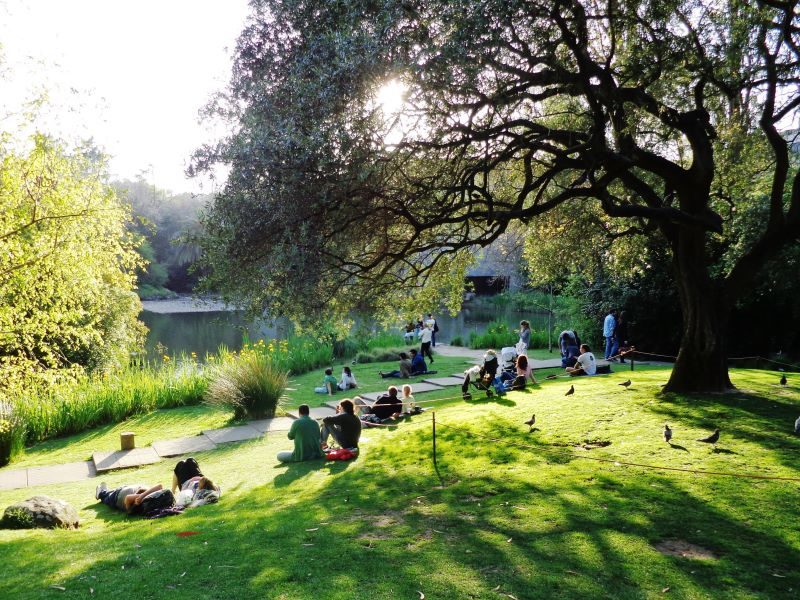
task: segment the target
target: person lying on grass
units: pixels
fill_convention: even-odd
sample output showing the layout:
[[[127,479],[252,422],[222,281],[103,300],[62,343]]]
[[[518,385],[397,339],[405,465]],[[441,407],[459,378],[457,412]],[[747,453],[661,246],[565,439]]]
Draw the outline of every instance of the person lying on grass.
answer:
[[[300,417],[293,422],[287,435],[288,439],[294,440],[294,451],[282,451],[277,454],[277,460],[281,462],[300,462],[324,457],[320,441],[320,428],[316,421],[310,418],[310,409],[308,405],[304,404],[299,406],[298,410]]]
[[[339,446],[343,448],[357,448],[361,431],[361,421],[354,413],[354,405],[352,400],[348,399],[343,399],[338,405],[336,410],[337,414],[323,419],[323,424],[320,434],[320,442],[323,450],[328,448],[328,440],[331,436]]]
[[[401,352],[399,356],[400,358],[399,369],[386,373],[379,371],[379,375],[383,378],[409,378],[411,374],[412,364],[408,356],[405,352]]]
[[[212,480],[204,476],[200,470],[199,465],[192,456],[186,459],[179,461],[173,471],[172,489],[173,495],[179,488],[181,492],[189,490],[194,494],[202,490],[206,490],[220,492],[220,488],[214,484]]]
[[[567,367],[566,372],[573,376],[590,375],[595,375],[597,371],[597,367],[595,358],[588,345],[583,343],[580,347],[581,353],[576,362],[575,367]]]
[[[109,490],[105,482],[101,482],[97,488],[95,497],[102,503],[116,510],[124,511],[129,514],[133,514],[139,511],[142,502],[146,496],[163,488],[161,484],[153,486],[149,486],[142,484],[132,484],[124,485],[114,489]]]
[[[323,394],[332,393],[336,392],[338,381],[333,374],[332,368],[327,368],[325,371],[325,375],[322,382],[322,386],[314,388],[314,392]]]

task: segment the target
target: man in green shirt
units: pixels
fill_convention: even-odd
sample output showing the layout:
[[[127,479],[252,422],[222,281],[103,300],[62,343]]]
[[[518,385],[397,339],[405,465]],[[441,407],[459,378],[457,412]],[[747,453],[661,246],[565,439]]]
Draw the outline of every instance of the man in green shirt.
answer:
[[[294,451],[283,451],[278,453],[277,458],[279,462],[298,462],[322,458],[324,455],[321,448],[320,441],[320,428],[316,421],[310,418],[310,410],[308,405],[304,404],[298,408],[300,417],[292,423],[287,436],[290,440],[294,440]]]

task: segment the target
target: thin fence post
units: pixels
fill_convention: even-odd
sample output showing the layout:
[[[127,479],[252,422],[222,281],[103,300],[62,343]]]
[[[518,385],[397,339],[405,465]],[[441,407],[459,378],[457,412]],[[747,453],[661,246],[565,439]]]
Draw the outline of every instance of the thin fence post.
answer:
[[[635,356],[635,353],[631,353],[630,360],[630,370],[633,371],[634,371]]]
[[[432,436],[433,458],[434,468],[438,470],[437,460],[436,445],[436,422],[435,411],[432,411]]]

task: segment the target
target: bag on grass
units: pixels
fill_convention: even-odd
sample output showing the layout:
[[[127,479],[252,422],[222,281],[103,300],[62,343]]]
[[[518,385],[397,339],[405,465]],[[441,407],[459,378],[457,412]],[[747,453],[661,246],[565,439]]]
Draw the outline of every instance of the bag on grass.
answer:
[[[173,493],[167,489],[162,489],[150,494],[143,499],[141,505],[141,514],[146,517],[147,517],[163,509],[170,508],[175,505],[175,499]]]
[[[357,456],[356,453],[346,448],[340,448],[326,453],[326,459],[330,461],[337,460],[341,461],[345,461],[353,459]]]

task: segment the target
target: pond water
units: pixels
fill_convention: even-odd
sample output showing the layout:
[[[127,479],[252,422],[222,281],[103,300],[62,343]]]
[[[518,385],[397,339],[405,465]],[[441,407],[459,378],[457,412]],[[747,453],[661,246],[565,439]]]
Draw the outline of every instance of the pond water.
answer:
[[[187,298],[180,301],[143,301],[144,309],[139,317],[149,329],[145,348],[151,358],[158,355],[157,347],[170,354],[195,353],[202,358],[208,353],[215,353],[221,344],[232,350],[239,350],[242,346],[245,333],[250,340],[265,339],[282,339],[290,335],[292,328],[286,321],[278,320],[274,323],[248,321],[241,311],[225,310],[221,306],[209,303],[200,307]],[[533,329],[544,329],[547,324],[547,315],[542,313],[524,313],[483,304],[466,305],[455,317],[444,313],[436,315],[440,329],[436,341],[448,342],[457,335],[466,341],[472,331],[482,333],[493,320],[502,319],[516,330],[521,319],[529,320]]]

